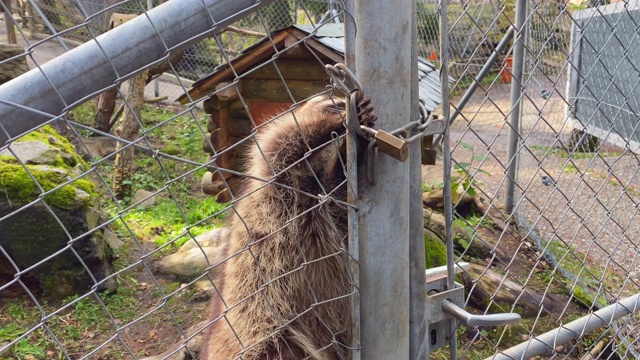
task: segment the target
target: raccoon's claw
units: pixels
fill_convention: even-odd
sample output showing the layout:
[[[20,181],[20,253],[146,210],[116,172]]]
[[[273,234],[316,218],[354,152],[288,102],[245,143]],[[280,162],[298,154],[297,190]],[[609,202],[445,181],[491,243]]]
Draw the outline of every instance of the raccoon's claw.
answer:
[[[364,97],[357,103],[359,124],[369,127],[373,127],[376,121],[377,121],[377,117],[374,111],[374,107],[369,97]]]

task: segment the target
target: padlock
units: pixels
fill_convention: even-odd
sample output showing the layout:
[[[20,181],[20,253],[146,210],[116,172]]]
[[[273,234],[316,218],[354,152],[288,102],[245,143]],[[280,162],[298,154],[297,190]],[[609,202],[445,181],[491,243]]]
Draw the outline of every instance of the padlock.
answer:
[[[406,161],[408,157],[408,148],[407,143],[403,140],[385,131],[381,130],[377,130],[375,134],[376,143],[378,147],[379,151],[396,159],[402,162]]]

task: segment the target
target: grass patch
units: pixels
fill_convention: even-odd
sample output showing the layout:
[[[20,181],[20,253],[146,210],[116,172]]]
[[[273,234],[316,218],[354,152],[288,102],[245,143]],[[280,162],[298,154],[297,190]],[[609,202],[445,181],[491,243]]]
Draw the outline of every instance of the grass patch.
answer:
[[[578,151],[571,153],[564,149],[556,147],[535,145],[529,145],[528,148],[535,150],[536,155],[541,156],[548,155],[566,159],[566,158],[579,159],[591,159],[599,156],[604,157],[620,157],[624,153],[613,151],[603,153],[597,152],[580,152]]]
[[[430,192],[434,190],[440,190],[444,188],[444,184],[442,182],[434,183],[424,183],[423,181],[422,186],[422,191],[423,193]]]
[[[463,76],[459,81],[452,90],[451,93],[452,96],[458,96],[464,94],[471,85],[475,83],[475,76],[467,75]],[[491,85],[495,82],[497,83],[501,83],[500,76],[500,72],[493,72],[488,74],[480,81],[480,85],[485,88]]]
[[[159,245],[163,245],[179,236],[184,234],[188,229],[194,237],[209,230],[220,224],[214,220],[222,220],[225,213],[220,213],[227,205],[217,203],[214,198],[197,199],[192,197],[186,199],[180,203],[170,198],[161,198],[152,206],[147,208],[140,206],[128,212],[123,218],[138,239],[146,241],[152,241]],[[179,247],[191,238],[187,235],[181,237],[174,243]]]

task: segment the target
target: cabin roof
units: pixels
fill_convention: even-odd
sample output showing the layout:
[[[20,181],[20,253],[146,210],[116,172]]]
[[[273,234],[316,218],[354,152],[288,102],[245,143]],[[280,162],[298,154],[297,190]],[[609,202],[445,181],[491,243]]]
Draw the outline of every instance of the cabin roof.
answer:
[[[235,78],[237,74],[240,78],[244,73],[249,72],[260,64],[270,60],[277,52],[284,49],[284,40],[291,35],[307,44],[310,48],[335,62],[343,62],[345,49],[343,24],[337,24],[329,23],[315,29],[312,25],[295,25],[275,31],[244,50],[237,56],[230,60],[231,67],[228,63],[220,65],[210,74],[196,81],[186,95],[181,96],[178,101],[184,104],[191,100],[196,101],[214,92],[217,84],[223,81],[228,81]],[[440,72],[432,63],[418,56],[419,96],[428,111],[433,111],[440,104],[441,100]]]

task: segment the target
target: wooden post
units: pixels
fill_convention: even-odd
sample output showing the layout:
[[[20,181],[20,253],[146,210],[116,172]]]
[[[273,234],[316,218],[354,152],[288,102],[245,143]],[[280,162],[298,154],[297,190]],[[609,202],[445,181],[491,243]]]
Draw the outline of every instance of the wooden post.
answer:
[[[4,20],[6,27],[8,43],[11,44],[17,44],[17,41],[15,31],[14,23],[12,17],[12,7],[11,0],[2,0],[3,3],[6,10],[2,9],[4,13]]]
[[[144,91],[147,75],[145,70],[144,72],[133,77],[129,82],[129,89],[126,100],[128,104],[125,108],[123,119],[120,125],[116,130],[116,135],[121,138],[128,141],[133,141],[137,139],[139,128],[139,120],[141,120],[141,114],[144,101]],[[126,145],[119,141],[116,150],[116,154],[113,179],[113,190],[117,199],[123,199],[126,195],[130,193],[131,186],[123,183],[126,180],[130,180],[132,176],[134,168],[134,147],[122,148]]]

